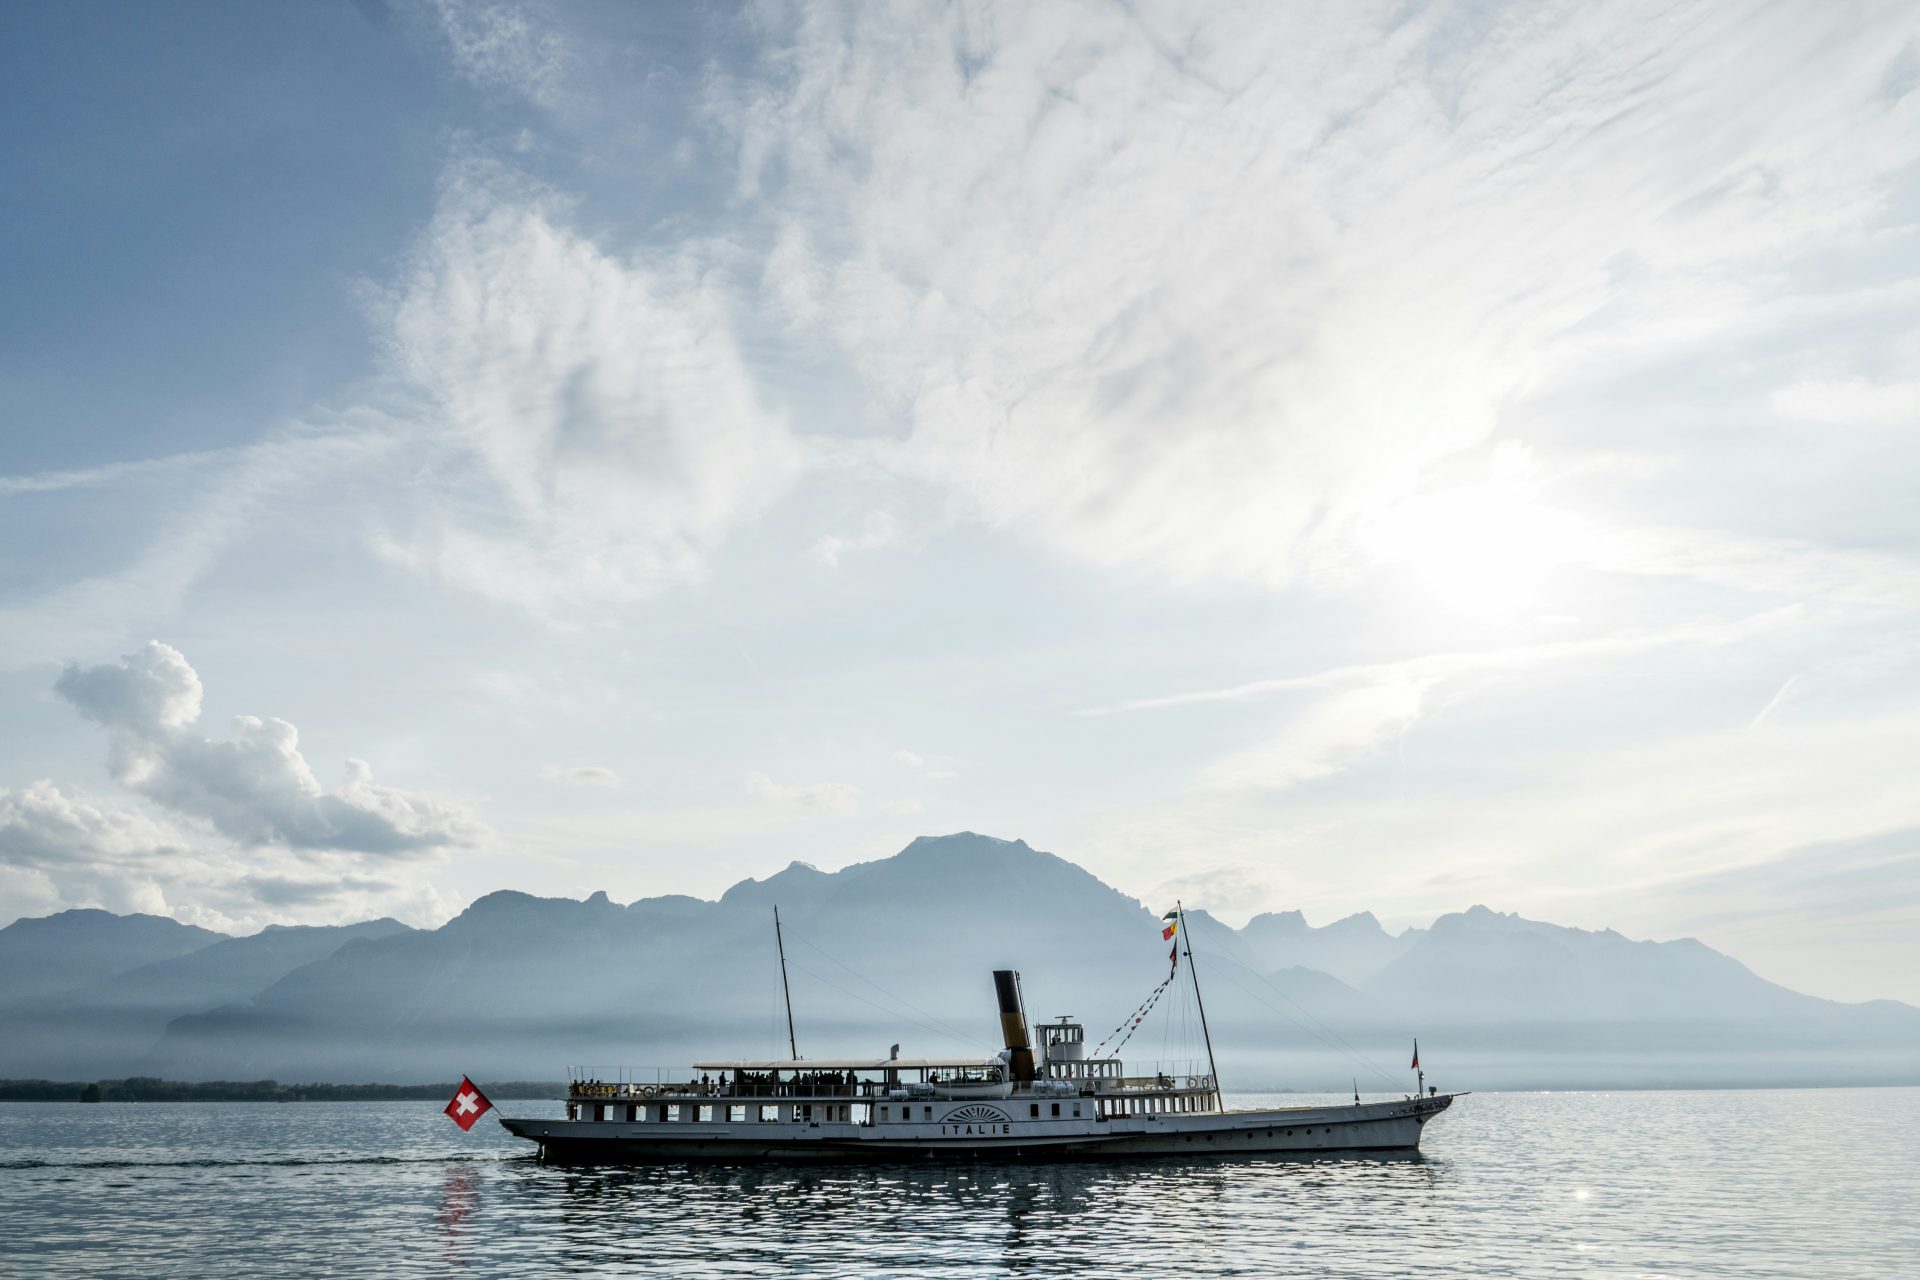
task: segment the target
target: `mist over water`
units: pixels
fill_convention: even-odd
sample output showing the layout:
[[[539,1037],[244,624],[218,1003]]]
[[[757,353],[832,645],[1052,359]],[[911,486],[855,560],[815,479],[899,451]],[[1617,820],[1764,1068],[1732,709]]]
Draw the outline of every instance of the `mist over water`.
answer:
[[[545,1167],[488,1119],[463,1136],[430,1104],[0,1105],[0,1249],[10,1275],[296,1274],[527,1275],[599,1271],[691,1277],[788,1272],[823,1275],[1130,1275],[1879,1277],[1920,1273],[1920,1230],[1911,1207],[1920,1179],[1920,1089],[1472,1095],[1432,1124],[1419,1157],[787,1168]],[[1328,1099],[1241,1094],[1232,1105],[1288,1105]],[[508,1114],[559,1114],[558,1102],[506,1102]]]

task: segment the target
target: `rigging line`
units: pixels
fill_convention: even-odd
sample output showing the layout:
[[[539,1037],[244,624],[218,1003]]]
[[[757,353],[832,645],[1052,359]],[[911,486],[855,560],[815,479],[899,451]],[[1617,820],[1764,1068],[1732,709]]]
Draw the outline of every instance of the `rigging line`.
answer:
[[[1242,966],[1264,985],[1290,1004],[1309,1020],[1319,1027],[1358,1058],[1365,1059],[1364,1053],[1286,993],[1269,978],[1248,966]],[[1383,1068],[1367,1059],[1373,1070],[1384,1078],[1391,1078]],[[1209,925],[1215,924],[1209,919]]]
[[[790,961],[792,967],[850,998],[855,999],[892,1017],[901,1017],[898,1011],[887,1008],[854,991],[842,987],[796,962]],[[955,1039],[949,1031],[943,1031],[911,1017],[904,1019],[920,1028],[942,1038]],[[960,1042],[976,1049],[980,1043],[977,1039],[958,1038]]]
[[[1123,1019],[1096,1047],[1096,1052],[1115,1036],[1119,1034],[1150,1010],[1173,980],[1171,976],[1153,989],[1146,998],[1131,1011]]]
[[[1127,1044],[1157,1004],[1162,995],[1172,981],[1171,977],[1162,984],[1134,1015],[1130,1025],[1122,1024],[1126,1027],[1124,1036],[1113,1046],[1115,1054]],[[1106,1042],[1102,1041],[1100,1046],[1096,1047],[1096,1058]]]
[[[1144,1023],[1146,1016],[1143,1012],[1140,1019],[1136,1020],[1126,1033],[1113,1047],[1113,1051],[1116,1055],[1131,1039],[1140,1026]]]
[[[1097,1044],[1093,1056],[1098,1057],[1102,1049],[1116,1036],[1125,1031],[1128,1035],[1119,1042],[1124,1045],[1126,1038],[1130,1038],[1132,1033],[1129,1027],[1136,1028],[1140,1022],[1152,1008],[1173,980],[1171,976],[1152,991],[1147,998],[1124,1018],[1122,1022]]]
[[[1360,1056],[1357,1051],[1337,1045],[1267,1000],[1257,992],[1241,983],[1231,969],[1222,968],[1221,972],[1238,987],[1257,1002],[1286,1020],[1353,1064],[1364,1069],[1397,1087],[1399,1082],[1370,1060]]]
[[[1163,1013],[1157,1021],[1162,1033],[1161,1058],[1166,1057],[1172,1020],[1173,1008]]]
[[[946,1033],[968,1043],[974,1043],[978,1037],[961,1031],[943,1020],[875,982],[808,939],[789,928],[788,933],[860,981],[897,1003],[946,1029]]]
[[[1111,1030],[1096,1046],[1093,1056],[1098,1057],[1109,1042],[1113,1041],[1115,1037],[1120,1036],[1150,1007],[1152,1002],[1150,998],[1125,1015],[1121,1023]]]

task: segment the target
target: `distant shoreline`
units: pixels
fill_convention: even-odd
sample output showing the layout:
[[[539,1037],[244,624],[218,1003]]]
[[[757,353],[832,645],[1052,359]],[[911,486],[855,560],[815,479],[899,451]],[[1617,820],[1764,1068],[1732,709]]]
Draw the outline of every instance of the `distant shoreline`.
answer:
[[[446,1101],[458,1088],[460,1081],[424,1084],[282,1084],[274,1080],[183,1082],[141,1077],[112,1080],[84,1081],[55,1081],[39,1079],[0,1079],[0,1101],[119,1103],[156,1102],[285,1102]],[[567,1086],[560,1082],[480,1082],[490,1097],[499,1100],[547,1099],[562,1096]]]

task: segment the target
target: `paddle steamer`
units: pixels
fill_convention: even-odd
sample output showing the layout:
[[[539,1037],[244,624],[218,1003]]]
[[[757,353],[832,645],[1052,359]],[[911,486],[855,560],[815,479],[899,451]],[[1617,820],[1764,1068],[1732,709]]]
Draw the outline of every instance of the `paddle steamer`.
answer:
[[[900,1058],[897,1046],[884,1058],[721,1060],[697,1062],[685,1081],[645,1084],[583,1077],[571,1081],[564,1119],[501,1117],[508,1132],[537,1143],[543,1159],[572,1163],[671,1161],[804,1162],[967,1159],[1118,1158],[1221,1154],[1416,1150],[1425,1124],[1462,1096],[1434,1091],[1383,1101],[1300,1107],[1227,1109],[1220,1091],[1202,1004],[1198,1004],[1207,1045],[1206,1073],[1129,1075],[1119,1057],[1088,1054],[1083,1025],[1066,1017],[1039,1025],[1036,1054],[1016,971],[1000,970],[993,973],[1005,1047],[991,1058]],[[1200,1001],[1189,947],[1184,953]]]

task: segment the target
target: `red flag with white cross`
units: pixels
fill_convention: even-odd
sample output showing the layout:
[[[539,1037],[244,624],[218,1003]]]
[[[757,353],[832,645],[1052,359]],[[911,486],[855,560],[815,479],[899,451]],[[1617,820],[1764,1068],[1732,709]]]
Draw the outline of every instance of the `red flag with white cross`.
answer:
[[[493,1105],[469,1078],[463,1077],[461,1084],[455,1095],[445,1108],[445,1113],[464,1131],[469,1131],[473,1125]]]

